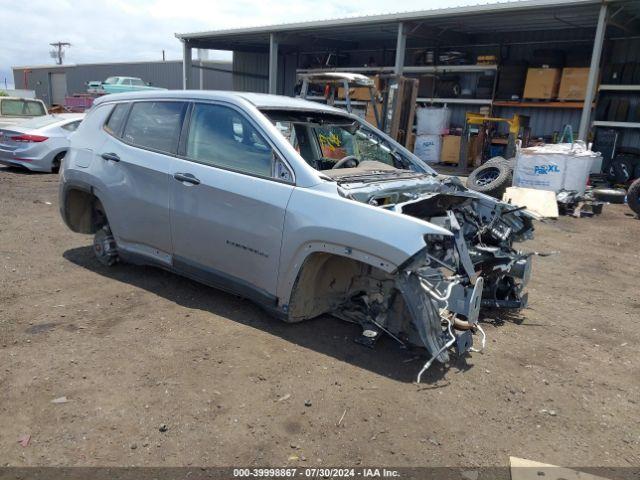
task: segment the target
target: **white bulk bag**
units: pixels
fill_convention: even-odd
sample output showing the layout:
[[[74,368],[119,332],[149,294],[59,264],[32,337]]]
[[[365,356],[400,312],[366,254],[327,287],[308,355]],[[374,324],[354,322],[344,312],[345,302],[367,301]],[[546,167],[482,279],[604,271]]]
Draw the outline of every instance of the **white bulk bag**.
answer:
[[[440,156],[442,144],[442,137],[439,135],[418,135],[416,138],[414,150],[414,154],[427,163],[438,163],[440,160]]]
[[[562,190],[573,190],[583,195],[593,163],[601,156],[597,153],[586,149],[583,142],[552,144],[519,149],[517,153],[513,177],[513,186],[558,192]]]
[[[417,108],[416,113],[417,120],[416,131],[417,135],[439,135],[448,134],[451,115],[451,110],[446,107],[441,108],[433,107]]]

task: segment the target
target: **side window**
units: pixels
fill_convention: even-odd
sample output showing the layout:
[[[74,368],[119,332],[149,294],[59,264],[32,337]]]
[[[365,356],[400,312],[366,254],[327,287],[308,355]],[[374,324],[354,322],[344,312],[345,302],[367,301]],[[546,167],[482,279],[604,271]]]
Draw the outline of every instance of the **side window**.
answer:
[[[129,106],[129,103],[121,103],[116,105],[111,113],[107,122],[105,125],[105,129],[111,134],[118,137],[121,132],[126,113]]]
[[[82,121],[78,120],[62,126],[60,127],[63,128],[63,129],[71,132],[75,132],[80,124],[80,122]]]
[[[186,156],[191,159],[204,164],[227,168],[245,173],[267,177],[273,177],[288,181],[292,180],[291,175],[286,166],[280,161],[273,161],[277,158],[266,140],[246,119],[233,109],[223,106],[208,104],[196,104],[193,109],[186,145]]]
[[[176,153],[183,119],[187,104],[182,102],[156,101],[158,102],[138,102],[133,104],[123,134],[123,139],[133,145],[169,153]]]

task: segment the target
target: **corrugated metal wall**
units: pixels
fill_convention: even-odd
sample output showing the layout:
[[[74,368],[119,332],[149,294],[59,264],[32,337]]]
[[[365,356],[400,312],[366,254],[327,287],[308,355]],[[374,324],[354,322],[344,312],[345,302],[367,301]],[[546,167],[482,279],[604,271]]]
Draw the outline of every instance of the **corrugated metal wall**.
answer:
[[[233,89],[236,91],[257,92],[264,93],[268,92],[268,81],[269,55],[265,53],[234,52],[232,66],[233,64]]]
[[[51,73],[66,73],[68,79],[74,67],[73,66],[59,68],[30,68],[25,75],[24,69],[13,69],[14,79],[14,83],[17,88],[31,89],[35,91],[36,97],[44,101],[47,105],[51,105],[51,94],[50,77]],[[86,87],[82,90],[86,91]]]
[[[233,59],[233,69],[234,75],[233,86],[235,91],[242,91],[259,92],[264,93],[268,92],[268,73],[269,53],[262,53],[234,52]],[[278,83],[277,90],[278,94],[290,96],[294,95],[294,89],[296,82],[296,71],[298,67],[298,55],[294,53],[288,53],[279,56]]]
[[[148,62],[72,65],[60,67],[32,67],[27,75],[27,88],[35,90],[37,97],[50,104],[51,98],[50,75],[54,73],[66,73],[67,95],[86,92],[86,83],[95,80],[103,80],[110,76],[128,76],[139,77],[155,86],[171,89],[182,89],[182,61],[166,61],[164,62]],[[221,62],[205,61],[203,65],[204,89],[233,90],[233,83],[230,62]],[[24,82],[24,69],[14,69],[14,83],[19,88],[23,88]],[[200,69],[198,62],[194,62],[193,72],[194,88],[199,88]]]

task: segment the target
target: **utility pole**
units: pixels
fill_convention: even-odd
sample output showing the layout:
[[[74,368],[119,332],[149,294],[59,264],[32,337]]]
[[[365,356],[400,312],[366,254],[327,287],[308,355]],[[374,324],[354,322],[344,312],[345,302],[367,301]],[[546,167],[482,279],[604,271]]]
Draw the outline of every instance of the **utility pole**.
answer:
[[[52,58],[56,59],[56,65],[62,65],[63,63],[64,53],[63,48],[72,46],[67,42],[55,42],[49,44],[57,49],[50,52]]]

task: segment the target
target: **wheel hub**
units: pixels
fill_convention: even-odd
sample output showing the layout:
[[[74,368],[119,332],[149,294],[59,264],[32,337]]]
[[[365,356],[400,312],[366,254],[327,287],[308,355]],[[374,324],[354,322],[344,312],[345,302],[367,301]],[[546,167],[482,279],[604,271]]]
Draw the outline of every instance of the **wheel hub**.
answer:
[[[499,170],[491,168],[493,169],[488,169],[478,175],[476,179],[476,183],[480,186],[485,186],[495,181],[499,176]]]

